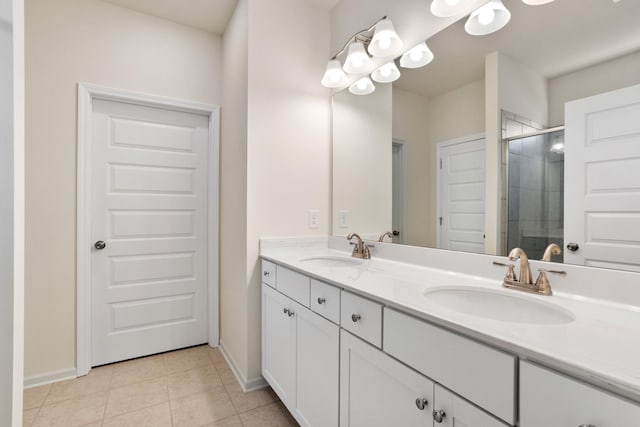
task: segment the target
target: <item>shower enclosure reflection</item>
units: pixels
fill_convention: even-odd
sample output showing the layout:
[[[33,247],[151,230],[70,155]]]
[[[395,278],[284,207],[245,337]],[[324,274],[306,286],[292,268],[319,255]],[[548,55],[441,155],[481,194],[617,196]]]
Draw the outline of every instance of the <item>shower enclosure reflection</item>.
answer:
[[[507,248],[521,247],[532,258],[541,259],[545,248],[553,242],[564,248],[563,234],[564,217],[564,130],[563,128],[553,131],[546,130],[526,135],[508,138],[504,140],[508,148],[507,175],[508,188],[507,203]],[[562,254],[553,257],[554,261],[563,262]]]

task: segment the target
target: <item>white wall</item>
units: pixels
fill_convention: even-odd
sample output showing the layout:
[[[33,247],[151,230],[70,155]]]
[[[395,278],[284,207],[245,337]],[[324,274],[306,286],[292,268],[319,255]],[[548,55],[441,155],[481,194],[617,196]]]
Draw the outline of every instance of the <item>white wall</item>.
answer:
[[[548,84],[549,110],[549,126],[555,126],[564,125],[564,106],[566,102],[606,92],[634,85],[640,83],[640,51],[561,76],[549,79]]]
[[[215,104],[220,104],[221,37],[95,0],[30,0],[26,6],[26,42],[27,158],[26,257],[26,376],[36,380],[42,374],[75,367],[76,341],[76,249],[76,160],[77,82],[83,82]]]
[[[499,85],[499,108],[526,118],[546,128],[548,120],[548,113],[549,103],[547,95],[547,80],[543,76],[539,75],[524,65],[504,54],[499,54],[499,67],[498,71]]]
[[[13,130],[13,47],[12,2],[8,0],[1,0],[0,5],[0,347],[4,350],[0,351],[0,425],[10,425],[12,417],[13,383],[13,332],[14,316],[13,307],[14,277],[13,273],[14,263],[14,240],[13,235],[14,229],[13,212],[14,206],[13,175],[14,171]]]
[[[246,272],[247,258],[247,130],[248,34],[248,0],[239,0],[225,31],[223,39],[221,133],[221,143],[220,228],[220,343],[232,358],[237,370],[246,374],[247,370],[247,276]]]
[[[319,84],[329,56],[329,12],[309,2],[297,0],[249,0],[248,51],[247,216],[247,291],[248,331],[247,339],[248,379],[260,377],[261,367],[261,328],[259,238],[281,236],[327,235],[329,230],[330,176],[330,92]],[[319,229],[308,229],[308,209],[318,209],[320,225]]]
[[[392,84],[380,85],[374,93],[364,96],[354,95],[347,91],[342,91],[334,95],[333,104],[333,235],[345,236],[352,231],[362,236],[378,236],[392,228]],[[348,211],[348,228],[340,228],[338,213],[343,210]]]
[[[435,197],[430,181],[434,163],[430,147],[429,129],[434,125],[429,115],[429,99],[423,96],[394,87],[393,91],[392,114],[392,129],[393,139],[403,143],[405,165],[404,170],[404,191],[402,243],[419,246],[432,246],[436,243],[433,224],[435,220],[433,216],[431,206]]]

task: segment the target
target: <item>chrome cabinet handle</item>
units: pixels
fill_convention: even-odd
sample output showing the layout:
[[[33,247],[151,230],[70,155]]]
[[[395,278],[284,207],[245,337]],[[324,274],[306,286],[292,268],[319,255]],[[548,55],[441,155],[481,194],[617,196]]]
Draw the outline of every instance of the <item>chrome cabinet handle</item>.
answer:
[[[446,415],[445,411],[441,410],[434,410],[433,413],[433,418],[436,423],[441,423],[443,422]]]
[[[415,402],[416,405],[419,410],[423,410],[428,406],[428,402],[427,399],[421,398],[417,398]]]
[[[268,271],[264,271],[263,273],[263,277],[264,276],[266,277],[270,275],[270,272]]]
[[[284,308],[283,311],[283,313],[288,315],[290,317],[294,316],[295,313],[289,309],[288,308]]]
[[[94,243],[94,247],[98,250],[101,250],[105,248],[106,247],[106,243],[104,241],[100,240]]]
[[[351,318],[354,323],[358,322],[361,318],[362,317],[358,314],[352,314]]]
[[[318,299],[317,297],[317,303],[320,304],[324,304],[326,301],[326,299],[324,298],[319,297]]]

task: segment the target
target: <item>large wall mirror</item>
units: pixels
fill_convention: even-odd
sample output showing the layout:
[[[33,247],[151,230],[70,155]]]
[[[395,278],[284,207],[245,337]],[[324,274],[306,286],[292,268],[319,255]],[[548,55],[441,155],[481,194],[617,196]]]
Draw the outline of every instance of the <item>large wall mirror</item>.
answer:
[[[527,6],[520,0],[502,0],[513,16],[507,26],[487,36],[471,36],[464,31],[465,18],[426,40],[436,58],[427,66],[419,69],[401,69],[402,78],[391,84],[377,84],[375,93],[365,96],[354,95],[345,90],[333,94],[333,194],[332,235],[345,236],[351,231],[373,240],[386,231],[395,231],[394,243],[505,255],[512,246],[522,246],[536,259],[548,243],[559,243],[567,253],[566,214],[577,206],[565,192],[574,182],[567,169],[571,151],[565,152],[565,103],[640,84],[640,0],[559,0],[540,6]],[[568,256],[555,257],[555,261],[640,271],[640,205],[635,213],[627,212],[625,227],[634,227],[623,240],[624,230],[617,229],[615,240],[629,249],[627,259],[620,262],[591,262]],[[637,168],[624,174],[624,192],[640,202],[640,173]],[[624,134],[640,148],[640,130],[630,125]],[[598,239],[607,246],[606,223],[600,223]],[[639,108],[627,110],[626,121],[640,113]],[[631,150],[628,156],[640,158],[640,152]],[[617,163],[625,168],[634,169],[631,163]],[[425,7],[414,13],[428,13]]]

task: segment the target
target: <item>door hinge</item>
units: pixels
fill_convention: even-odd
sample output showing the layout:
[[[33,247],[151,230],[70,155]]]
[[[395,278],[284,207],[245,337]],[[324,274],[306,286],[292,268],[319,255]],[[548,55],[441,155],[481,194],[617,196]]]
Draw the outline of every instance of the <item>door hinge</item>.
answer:
[[[443,223],[443,217],[441,217],[443,216],[439,217],[439,223],[441,227]]]
[[[443,167],[443,162],[441,158],[440,160],[440,169],[444,168]]]

